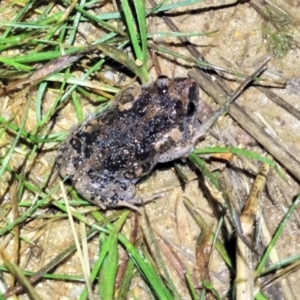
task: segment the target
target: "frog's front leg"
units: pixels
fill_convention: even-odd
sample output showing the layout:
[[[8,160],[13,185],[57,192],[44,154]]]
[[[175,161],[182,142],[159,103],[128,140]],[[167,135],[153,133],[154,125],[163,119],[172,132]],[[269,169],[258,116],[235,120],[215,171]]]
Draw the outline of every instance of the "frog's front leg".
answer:
[[[138,206],[153,200],[162,196],[162,193],[156,193],[140,197],[135,195],[135,184],[136,180],[132,181],[105,180],[102,180],[105,178],[96,173],[89,173],[88,176],[78,176],[75,182],[73,180],[73,184],[78,193],[84,197],[87,200],[95,205],[99,206],[102,209],[124,207],[130,208],[134,210],[138,210]]]
[[[121,181],[117,179],[111,174],[107,174],[100,172],[80,172],[72,181],[74,187],[81,196],[92,203],[104,209],[111,207],[118,207],[120,201],[130,201],[135,195],[135,186],[133,181]]]

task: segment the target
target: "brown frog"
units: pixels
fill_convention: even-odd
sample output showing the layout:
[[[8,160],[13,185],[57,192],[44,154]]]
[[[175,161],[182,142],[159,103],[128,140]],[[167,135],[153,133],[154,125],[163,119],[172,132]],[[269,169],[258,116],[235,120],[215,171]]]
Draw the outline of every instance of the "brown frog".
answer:
[[[57,160],[58,171],[62,177],[68,176],[78,193],[92,203],[102,208],[124,206],[136,207],[133,204],[141,204],[141,199],[135,196],[135,185],[138,180],[150,172],[157,163],[166,162],[185,157],[193,150],[195,142],[199,137],[196,132],[199,125],[197,118],[199,107],[199,88],[194,80],[187,78],[178,78],[170,79],[166,77],[160,77],[151,84],[129,87],[120,92],[115,98],[114,104],[106,111],[99,113],[73,128],[59,150]]]

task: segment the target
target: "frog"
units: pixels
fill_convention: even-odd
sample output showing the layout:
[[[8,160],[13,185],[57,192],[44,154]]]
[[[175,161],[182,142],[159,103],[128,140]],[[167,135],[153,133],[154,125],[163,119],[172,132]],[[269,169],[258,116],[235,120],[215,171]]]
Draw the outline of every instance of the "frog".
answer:
[[[171,79],[166,76],[160,76],[154,81],[140,86],[134,85],[126,87],[116,95],[112,105],[107,109],[98,113],[72,128],[67,137],[58,150],[56,164],[61,178],[68,178],[75,189],[83,198],[102,209],[124,207],[135,208],[144,202],[141,197],[136,196],[136,185],[139,180],[149,174],[157,164],[167,162],[186,157],[193,151],[195,143],[203,133],[196,133],[200,125],[197,116],[199,112],[199,87],[193,79],[186,77],[176,77]]]

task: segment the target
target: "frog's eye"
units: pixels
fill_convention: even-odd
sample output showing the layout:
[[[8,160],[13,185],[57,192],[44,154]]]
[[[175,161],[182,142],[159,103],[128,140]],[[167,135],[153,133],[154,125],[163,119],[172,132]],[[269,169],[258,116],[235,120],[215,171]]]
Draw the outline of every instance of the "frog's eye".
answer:
[[[158,80],[165,79],[170,79],[168,77],[164,75],[159,75],[161,76],[158,76],[157,80],[158,78]]]
[[[76,138],[72,138],[70,141],[70,144],[77,153],[81,153],[82,149],[82,144],[80,140]]]
[[[193,115],[196,109],[194,102],[190,101],[188,105],[187,115]]]
[[[167,76],[162,75],[158,77],[156,81],[157,87],[160,90],[162,90],[166,92],[168,89],[168,87],[170,80]]]

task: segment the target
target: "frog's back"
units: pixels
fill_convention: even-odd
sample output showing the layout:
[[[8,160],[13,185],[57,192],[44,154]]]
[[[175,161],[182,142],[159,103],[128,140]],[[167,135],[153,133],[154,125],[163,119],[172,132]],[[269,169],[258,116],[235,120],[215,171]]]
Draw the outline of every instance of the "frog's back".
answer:
[[[198,90],[194,82],[189,79],[173,79],[164,78],[156,80],[153,84],[140,87],[129,87],[116,96],[114,104],[111,108],[87,120],[72,131],[62,146],[58,160],[58,165],[62,176],[68,175],[72,176],[79,172],[104,174],[109,174],[113,177],[124,177],[134,180],[150,172],[157,162],[160,154],[172,147],[180,140],[185,139],[189,131],[188,127],[195,118],[195,106],[191,113],[190,97],[196,98]],[[195,95],[190,96],[191,90]]]

